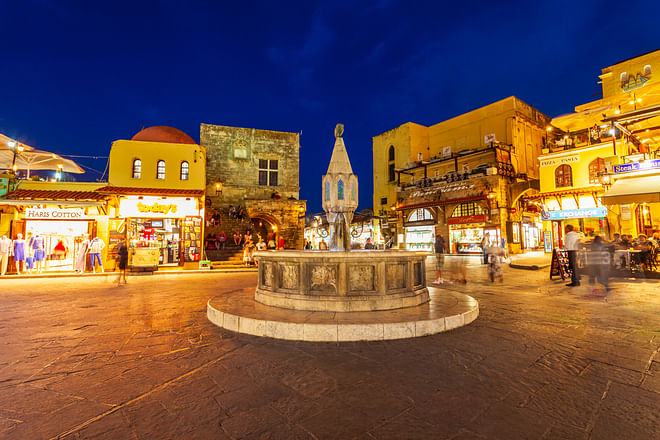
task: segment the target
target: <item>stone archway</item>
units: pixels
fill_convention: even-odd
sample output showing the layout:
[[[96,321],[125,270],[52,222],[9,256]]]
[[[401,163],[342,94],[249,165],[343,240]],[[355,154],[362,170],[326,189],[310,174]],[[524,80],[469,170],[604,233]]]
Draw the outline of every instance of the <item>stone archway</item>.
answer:
[[[267,243],[269,238],[273,234],[277,236],[280,226],[274,217],[263,213],[259,213],[255,214],[250,214],[251,230],[256,241],[260,235]]]

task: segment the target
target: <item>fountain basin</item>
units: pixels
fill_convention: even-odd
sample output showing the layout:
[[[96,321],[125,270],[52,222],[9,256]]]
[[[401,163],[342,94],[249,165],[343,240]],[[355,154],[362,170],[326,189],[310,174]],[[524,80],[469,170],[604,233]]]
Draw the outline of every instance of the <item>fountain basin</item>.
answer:
[[[296,310],[337,312],[378,311],[414,307],[429,301],[429,294],[426,285],[425,260],[427,253],[397,250],[318,251],[255,251],[255,257],[259,262],[258,283],[254,298],[257,302],[271,306]]]

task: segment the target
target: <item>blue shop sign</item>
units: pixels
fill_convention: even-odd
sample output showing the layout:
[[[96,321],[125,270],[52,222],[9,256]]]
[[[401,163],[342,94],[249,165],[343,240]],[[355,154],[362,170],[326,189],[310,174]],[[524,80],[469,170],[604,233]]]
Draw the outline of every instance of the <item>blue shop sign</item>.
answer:
[[[552,211],[543,211],[541,214],[543,220],[562,220],[580,218],[602,218],[607,216],[607,207],[598,207],[596,208],[576,209]]]
[[[660,168],[660,158],[655,160],[649,160],[642,162],[636,162],[619,165],[614,165],[613,168],[614,173],[621,173],[651,169]]]

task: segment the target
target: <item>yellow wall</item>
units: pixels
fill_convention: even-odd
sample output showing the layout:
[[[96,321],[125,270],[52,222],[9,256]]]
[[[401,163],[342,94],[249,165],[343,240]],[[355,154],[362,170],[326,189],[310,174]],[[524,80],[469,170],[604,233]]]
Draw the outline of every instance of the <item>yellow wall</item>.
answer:
[[[542,193],[570,189],[595,186],[589,183],[589,164],[594,160],[598,158],[602,158],[613,165],[618,163],[613,155],[613,150],[612,143],[608,142],[597,146],[579,149],[568,150],[556,153],[547,154],[539,157],[539,162],[569,160],[577,157],[580,161],[568,163],[571,167],[572,171],[573,185],[570,187],[563,187],[557,188],[555,185],[555,171],[561,164],[557,163],[550,166],[542,166],[540,169],[540,189]],[[597,187],[601,187],[598,183]]]
[[[644,68],[647,64],[651,66],[651,75],[645,75],[649,79],[643,87],[633,90],[642,92],[648,87],[660,83],[660,49],[634,58],[629,59],[608,67],[602,69],[602,74],[599,76],[602,82],[603,98],[628,93],[622,89],[621,75],[624,71],[629,78],[635,77],[639,74],[644,75]]]
[[[387,207],[380,204],[380,199],[387,196],[389,207],[396,201],[395,183],[388,182],[388,151],[390,144],[396,148],[396,168],[407,168],[417,161],[418,152],[426,160],[442,156],[443,148],[449,146],[454,153],[469,149],[478,149],[487,147],[484,136],[494,133],[498,142],[513,146],[511,160],[517,172],[526,174],[532,178],[538,178],[538,156],[541,152],[545,130],[550,118],[515,97],[512,96],[480,108],[428,127],[409,122],[379,135],[373,137],[374,192],[373,206],[375,212]],[[470,168],[495,161],[495,155],[491,152],[459,160],[459,171],[466,162]],[[452,160],[428,168],[428,176],[433,177],[437,169],[440,176],[455,168]],[[423,178],[423,169],[416,169],[414,179]],[[410,182],[410,176],[401,175],[402,182]]]
[[[124,140],[116,140],[112,145],[109,161],[109,185],[124,187],[198,189],[205,190],[205,168],[206,156],[204,147],[194,144],[181,144]],[[141,179],[131,178],[134,159],[140,159],[142,164]],[[180,180],[180,168],[182,161],[187,161],[189,165],[189,180]],[[157,179],[157,162],[162,159],[166,164],[165,179]]]

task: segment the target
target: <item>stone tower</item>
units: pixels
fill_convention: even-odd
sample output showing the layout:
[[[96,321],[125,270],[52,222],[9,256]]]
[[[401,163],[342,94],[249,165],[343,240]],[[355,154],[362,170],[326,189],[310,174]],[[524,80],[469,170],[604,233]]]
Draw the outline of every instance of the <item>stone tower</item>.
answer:
[[[350,225],[355,210],[358,205],[358,178],[353,172],[343,139],[343,124],[337,124],[335,131],[336,140],[327,172],[322,179],[322,205],[327,217],[330,227],[330,237],[329,250],[346,251],[350,250]]]

